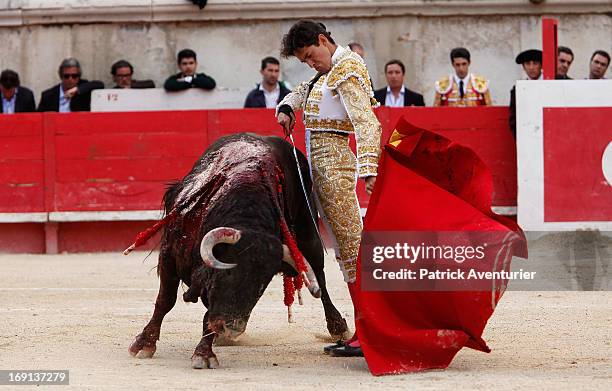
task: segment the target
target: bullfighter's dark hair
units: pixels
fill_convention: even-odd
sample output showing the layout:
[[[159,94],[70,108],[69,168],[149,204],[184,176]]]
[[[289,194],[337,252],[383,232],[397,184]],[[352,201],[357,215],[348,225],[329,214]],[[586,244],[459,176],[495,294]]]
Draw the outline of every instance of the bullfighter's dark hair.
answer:
[[[332,39],[331,34],[326,28],[324,24],[311,20],[300,20],[292,26],[287,34],[282,38],[281,53],[282,57],[287,58],[295,55],[296,51],[302,48],[313,45],[318,46],[319,35],[325,36],[330,43],[335,44],[335,41]]]
[[[455,58],[464,58],[469,62],[471,62],[471,57],[470,53],[467,49],[462,47],[458,47],[451,50],[450,55],[451,63],[453,62]]]

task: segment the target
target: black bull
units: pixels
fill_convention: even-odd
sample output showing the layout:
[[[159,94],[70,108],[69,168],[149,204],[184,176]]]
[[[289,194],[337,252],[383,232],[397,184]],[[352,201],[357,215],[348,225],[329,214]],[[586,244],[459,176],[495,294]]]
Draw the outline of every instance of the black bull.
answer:
[[[211,348],[217,334],[233,338],[244,332],[251,311],[276,273],[296,276],[296,272],[287,253],[281,229],[282,217],[292,232],[298,247],[309,265],[319,287],[328,329],[333,338],[345,337],[347,324],[331,301],[325,284],[323,249],[311,217],[300,181],[291,145],[279,137],[264,137],[251,134],[237,134],[221,138],[211,145],[183,179],[169,187],[164,197],[166,214],[174,213],[177,217],[169,221],[164,228],[157,270],[160,280],[160,286],[152,318],[128,349],[131,354],[140,357],[153,357],[163,318],[173,307],[176,301],[179,284],[182,280],[189,288],[183,300],[196,302],[199,298],[207,309],[203,321],[203,335],[192,356],[192,367],[218,367],[218,361]],[[298,156],[306,190],[313,206],[312,184],[306,158],[298,151]]]

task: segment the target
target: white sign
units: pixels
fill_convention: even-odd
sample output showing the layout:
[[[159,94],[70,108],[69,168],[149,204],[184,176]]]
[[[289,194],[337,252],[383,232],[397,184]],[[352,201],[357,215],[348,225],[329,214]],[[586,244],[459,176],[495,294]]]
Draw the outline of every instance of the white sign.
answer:
[[[612,169],[611,164],[612,160],[609,143],[612,139],[612,119],[606,121],[605,125],[595,127],[598,139],[605,140],[594,147],[590,145],[594,136],[593,127],[589,128],[589,117],[580,117],[583,122],[571,129],[572,137],[580,137],[574,145],[576,151],[562,156],[550,156],[545,154],[544,108],[590,108],[603,110],[612,107],[612,80],[544,80],[542,81],[518,81],[516,88],[517,115],[518,209],[518,222],[525,231],[567,231],[581,229],[598,229],[604,231],[612,231],[612,219],[588,219],[589,208],[598,208],[594,214],[601,211],[602,196],[611,199],[612,189],[609,185]],[[545,204],[545,198],[549,200],[556,197],[555,192],[564,192],[563,197],[576,193],[586,193],[569,177],[585,169],[588,160],[589,165],[587,174],[597,178],[601,177],[601,181],[593,181],[587,190],[592,192],[579,203],[572,204],[566,201],[567,216],[571,216],[573,212],[578,211],[588,218],[573,218],[569,217],[545,219],[545,207],[550,208],[551,203]],[[565,160],[576,160],[576,156],[582,162],[563,172],[553,171],[554,176],[564,175],[569,179],[561,186],[545,189],[545,159],[549,167],[563,166]],[[555,144],[555,138],[567,138],[568,134],[558,134],[546,132]],[[598,115],[592,115],[593,119],[602,117]],[[607,179],[608,186],[601,185]],[[547,139],[547,145],[551,145],[551,140]],[[545,190],[552,193],[545,196]],[[592,196],[593,204],[587,198]],[[597,164],[591,164],[594,159]],[[591,191],[595,188],[601,190]]]
[[[211,91],[207,91],[195,88],[178,92],[166,92],[163,88],[147,89],[110,89],[96,90],[92,91],[91,112],[111,112],[144,111],[185,110],[220,109],[243,108],[244,102],[251,89],[245,88],[226,88],[220,87]]]

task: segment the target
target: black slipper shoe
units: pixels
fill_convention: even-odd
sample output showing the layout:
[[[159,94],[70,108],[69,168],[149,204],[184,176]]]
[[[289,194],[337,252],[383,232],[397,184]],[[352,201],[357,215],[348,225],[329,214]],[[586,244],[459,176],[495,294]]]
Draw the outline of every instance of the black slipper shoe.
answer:
[[[363,357],[363,352],[361,348],[362,347],[352,347],[348,345],[344,345],[344,346],[334,349],[330,350],[330,355],[334,357]]]
[[[337,349],[342,347],[346,345],[345,344],[344,341],[340,340],[338,340],[335,344],[326,346],[323,348],[325,354],[330,354],[331,350]]]

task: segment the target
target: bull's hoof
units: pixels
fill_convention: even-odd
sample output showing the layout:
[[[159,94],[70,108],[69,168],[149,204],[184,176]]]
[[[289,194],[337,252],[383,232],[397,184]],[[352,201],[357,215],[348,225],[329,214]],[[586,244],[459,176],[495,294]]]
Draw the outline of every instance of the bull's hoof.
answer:
[[[197,369],[201,369],[206,368],[211,369],[215,369],[219,367],[219,363],[215,355],[207,358],[203,356],[199,355],[193,355],[191,361],[192,359],[192,368]]]
[[[154,344],[151,346],[146,346],[146,342],[143,339],[141,335],[138,335],[135,340],[130,346],[128,350],[132,357],[143,358],[152,358],[156,350],[156,345]]]
[[[136,355],[136,359],[137,358],[141,359],[152,358],[156,350],[156,347],[145,347],[139,351]]]
[[[349,340],[352,337],[353,333],[349,330],[347,330],[343,332],[344,333],[333,335],[334,334],[330,334],[332,339],[338,341],[338,340],[345,341]]]
[[[352,333],[349,329],[345,319],[341,317],[341,321],[327,321],[327,327],[329,332],[332,338],[332,340],[336,341],[340,340],[345,341],[352,337]]]

